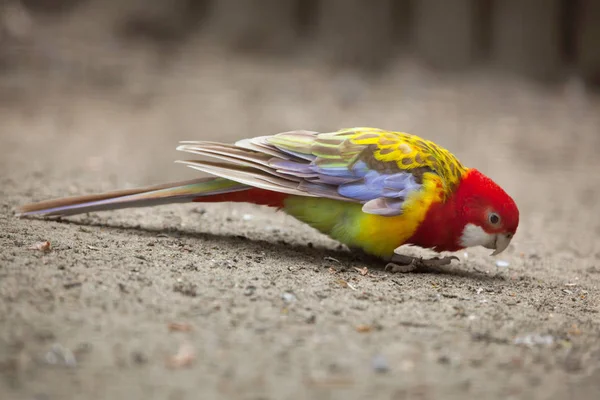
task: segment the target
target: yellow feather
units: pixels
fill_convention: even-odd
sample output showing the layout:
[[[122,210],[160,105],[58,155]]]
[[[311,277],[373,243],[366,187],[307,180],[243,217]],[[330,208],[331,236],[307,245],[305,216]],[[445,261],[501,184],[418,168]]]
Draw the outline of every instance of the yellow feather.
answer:
[[[362,145],[374,145],[378,147],[373,153],[375,159],[382,162],[394,162],[401,170],[408,170],[423,167],[427,167],[436,171],[441,178],[445,193],[449,194],[460,181],[467,169],[453,154],[433,142],[409,133],[402,132],[384,131],[374,128],[356,128],[339,131],[352,133],[350,139],[352,143]]]
[[[358,221],[359,227],[359,233],[356,239],[366,251],[387,259],[392,256],[395,249],[403,244],[414,234],[425,217],[432,203],[443,201],[443,193],[440,189],[440,178],[429,172],[423,183],[423,191],[416,192],[409,196],[404,203],[402,215],[390,217],[362,213],[362,218]]]
[[[284,211],[301,221],[306,223],[321,232],[351,247],[360,248],[369,253],[387,259],[391,258],[395,249],[405,243],[415,232],[424,219],[431,204],[442,200],[443,195],[440,178],[434,174],[426,173],[424,179],[422,191],[415,192],[406,199],[402,215],[390,217],[363,213],[361,204],[315,197],[291,196],[285,200]]]

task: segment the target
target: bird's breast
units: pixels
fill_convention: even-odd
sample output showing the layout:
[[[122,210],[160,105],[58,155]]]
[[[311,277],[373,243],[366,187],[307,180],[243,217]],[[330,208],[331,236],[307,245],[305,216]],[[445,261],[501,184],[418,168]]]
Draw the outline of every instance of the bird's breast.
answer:
[[[359,248],[368,253],[389,260],[396,248],[406,243],[415,233],[424,219],[431,204],[440,200],[439,195],[436,191],[423,190],[414,193],[404,202],[402,215],[393,216],[385,216],[363,213],[362,204],[329,199],[312,197],[292,196],[286,198],[283,210],[297,219],[304,222],[323,233],[351,247]]]

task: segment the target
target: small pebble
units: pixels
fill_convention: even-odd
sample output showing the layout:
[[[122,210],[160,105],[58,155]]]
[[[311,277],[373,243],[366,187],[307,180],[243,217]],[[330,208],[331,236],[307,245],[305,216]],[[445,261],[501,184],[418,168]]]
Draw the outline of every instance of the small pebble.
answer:
[[[550,335],[533,334],[530,334],[518,337],[514,341],[515,344],[522,344],[527,346],[540,345],[552,345],[554,342],[554,337]]]
[[[134,351],[131,356],[134,363],[137,364],[143,364],[147,363],[148,360],[146,356],[142,353],[138,351]]]
[[[389,371],[389,365],[385,357],[381,355],[377,355],[373,357],[372,362],[372,366],[375,372],[380,373],[385,373]]]
[[[77,363],[74,354],[68,349],[59,344],[54,344],[49,351],[45,354],[45,359],[48,364],[54,365],[61,364],[68,367],[76,367]]]
[[[43,252],[47,252],[51,251],[51,243],[48,241],[42,241],[44,242],[39,242],[35,243],[29,247],[29,249],[38,250]]]
[[[194,362],[196,358],[196,352],[194,347],[189,343],[182,343],[179,348],[176,354],[172,356],[167,359],[166,366],[173,369],[190,367]]]
[[[255,293],[256,289],[256,286],[250,285],[246,287],[244,293],[245,296],[251,296]]]
[[[289,292],[284,292],[281,296],[284,301],[284,302],[289,303],[296,301],[296,296],[293,294]]]
[[[498,267],[501,268],[506,268],[510,266],[509,262],[502,260],[497,260],[495,264],[497,268]]]
[[[438,362],[441,364],[445,364],[447,365],[451,363],[451,361],[449,357],[445,355],[438,357]]]

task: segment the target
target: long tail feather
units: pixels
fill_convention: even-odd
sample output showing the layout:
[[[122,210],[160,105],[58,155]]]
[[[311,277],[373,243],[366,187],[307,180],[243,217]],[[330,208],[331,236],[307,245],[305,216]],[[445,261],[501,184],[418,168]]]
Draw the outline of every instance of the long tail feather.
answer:
[[[242,191],[250,189],[247,185],[221,178],[202,178],[188,181],[177,182],[142,188],[127,190],[121,190],[97,194],[62,198],[27,204],[17,209],[17,216],[24,217],[39,215],[48,216],[67,216],[90,212],[139,207],[144,207],[176,203],[183,203],[197,201],[201,198]]]

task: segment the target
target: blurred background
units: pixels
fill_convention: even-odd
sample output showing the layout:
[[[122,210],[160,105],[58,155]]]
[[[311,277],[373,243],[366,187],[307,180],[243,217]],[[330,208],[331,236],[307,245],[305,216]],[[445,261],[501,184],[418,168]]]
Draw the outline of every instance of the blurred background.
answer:
[[[1,58],[3,71],[16,67],[36,67],[56,73],[67,70],[81,74],[98,84],[118,84],[117,76],[125,66],[132,67],[136,60],[149,68],[167,69],[179,60],[183,50],[200,49],[202,40],[238,53],[260,57],[276,57],[278,61],[310,58],[341,67],[357,67],[374,72],[391,67],[398,60],[414,57],[429,67],[464,71],[483,66],[530,76],[538,80],[563,80],[574,73],[591,85],[600,84],[600,24],[600,2],[592,0],[254,0],[130,0],[118,1],[86,0],[2,0],[0,4],[2,49]],[[142,52],[156,54],[150,59],[139,60]]]
[[[182,155],[173,150],[178,140],[203,139],[231,140],[295,129],[332,130],[352,126],[371,126],[417,133],[450,148],[466,163],[493,174],[507,188],[516,190],[515,167],[539,180],[540,171],[570,180],[574,171],[584,171],[596,163],[600,139],[600,120],[596,90],[600,83],[600,1],[584,0],[155,0],[1,0],[0,9],[0,143],[7,153],[26,158],[28,167],[58,175],[110,176],[107,186],[139,185],[196,175],[171,162]],[[5,156],[3,168],[6,172],[12,159]]]
[[[247,394],[271,384],[279,393],[245,398],[287,398],[281,393],[311,393],[309,376],[334,377],[329,386],[312,386],[324,398],[346,373],[391,398],[429,398],[451,386],[461,395],[496,390],[505,398],[519,398],[519,386],[533,394],[521,398],[550,398],[552,390],[585,391],[584,385],[562,383],[598,365],[597,285],[600,267],[600,0],[0,0],[0,249],[0,358],[0,381],[40,399],[69,398],[75,393],[93,393],[102,398],[135,398],[136,391],[172,399],[197,398],[200,391],[225,390]],[[497,269],[487,249],[469,249],[469,261],[452,268],[449,274],[417,274],[388,283],[378,277],[368,297],[363,280],[358,293],[338,287],[318,247],[333,245],[290,218],[237,204],[145,209],[82,217],[83,224],[53,224],[13,218],[14,207],[33,200],[182,180],[199,174],[172,161],[191,156],[174,151],[179,140],[233,140],[297,129],[330,131],[353,126],[370,126],[419,134],[451,150],[466,166],[478,168],[499,183],[517,202],[521,214],[518,234],[502,257],[511,267]],[[197,323],[191,338],[199,352],[196,368],[167,374],[162,367],[168,344],[177,340],[164,326],[174,318]],[[46,368],[51,341],[77,352],[77,369]],[[510,345],[518,334],[554,338],[554,345],[528,350]],[[388,358],[392,373],[372,378],[371,355],[380,353]],[[28,246],[48,239],[56,251],[40,256]],[[354,324],[375,321],[372,333],[353,337]],[[297,293],[297,306],[288,305],[281,293]]]

